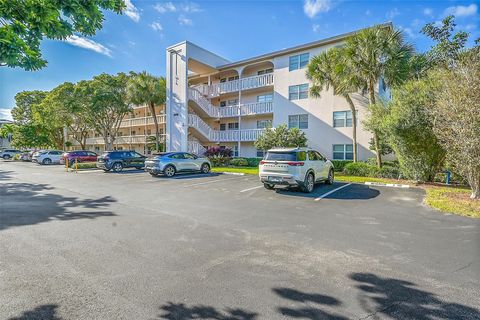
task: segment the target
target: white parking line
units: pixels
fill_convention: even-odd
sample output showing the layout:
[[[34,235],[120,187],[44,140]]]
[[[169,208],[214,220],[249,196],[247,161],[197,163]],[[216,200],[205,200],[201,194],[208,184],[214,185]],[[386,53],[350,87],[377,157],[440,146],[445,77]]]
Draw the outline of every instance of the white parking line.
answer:
[[[324,194],[323,194],[313,200],[318,201],[333,193],[350,185],[351,185],[351,183],[347,183],[349,184],[343,185],[341,186]]]
[[[221,179],[220,179],[209,181],[193,184],[188,185],[184,186],[185,188],[190,187],[202,185],[218,182],[230,180],[236,180],[240,179],[237,177],[233,177],[235,178]]]
[[[253,190],[264,187],[261,185],[262,186],[258,186],[242,190],[239,192],[241,193]]]

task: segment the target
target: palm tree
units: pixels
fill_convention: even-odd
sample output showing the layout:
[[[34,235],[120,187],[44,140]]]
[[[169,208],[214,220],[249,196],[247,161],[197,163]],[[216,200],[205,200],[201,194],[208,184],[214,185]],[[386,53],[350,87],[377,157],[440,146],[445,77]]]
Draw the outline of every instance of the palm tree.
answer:
[[[160,152],[160,132],[155,110],[155,106],[158,105],[164,104],[166,99],[166,85],[165,78],[152,76],[145,71],[138,73],[132,73],[127,88],[130,102],[137,105],[147,104],[154,120],[155,128],[155,140],[156,150]]]
[[[412,45],[405,42],[402,32],[385,26],[377,26],[360,31],[347,39],[344,48],[345,56],[353,74],[366,83],[369,96],[369,101],[370,107],[376,103],[375,89],[376,85],[382,78],[387,86],[392,87],[401,83],[409,76],[409,59],[413,53],[413,49]],[[373,130],[373,136],[378,168],[382,165],[379,135],[378,130]]]
[[[328,90],[332,87],[334,95],[343,96],[349,105],[352,115],[353,162],[357,162],[358,157],[356,132],[357,134],[357,122],[355,106],[350,94],[357,92],[365,87],[365,85],[360,78],[356,77],[351,71],[342,48],[332,48],[312,58],[307,68],[306,74],[308,79],[312,81],[312,85],[310,89],[310,94],[315,97],[320,97],[323,90]]]

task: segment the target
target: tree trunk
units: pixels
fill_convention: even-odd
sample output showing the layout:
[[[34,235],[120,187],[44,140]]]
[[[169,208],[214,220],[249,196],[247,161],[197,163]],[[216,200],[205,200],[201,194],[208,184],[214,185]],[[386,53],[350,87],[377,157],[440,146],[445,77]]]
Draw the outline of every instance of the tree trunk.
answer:
[[[380,146],[379,136],[377,131],[376,130],[373,132],[374,144],[375,148],[376,156],[377,167],[380,168],[382,167],[382,160]],[[375,89],[374,80],[370,78],[368,86],[369,96],[369,100],[370,106],[374,105],[376,103],[375,94]]]
[[[480,172],[476,174],[476,172],[474,172],[467,176],[467,178],[468,182],[471,188],[471,195],[470,197],[471,199],[480,200]]]
[[[357,140],[357,122],[355,106],[349,94],[345,94],[345,98],[349,104],[352,114],[352,131],[353,151],[353,161],[356,162],[358,161]]]

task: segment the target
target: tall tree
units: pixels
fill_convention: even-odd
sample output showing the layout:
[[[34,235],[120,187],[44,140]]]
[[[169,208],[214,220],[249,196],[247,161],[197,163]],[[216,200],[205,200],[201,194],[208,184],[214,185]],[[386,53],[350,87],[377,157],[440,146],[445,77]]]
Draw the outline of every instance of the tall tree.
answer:
[[[154,121],[155,127],[155,142],[156,150],[160,152],[160,131],[157,117],[155,107],[164,104],[166,99],[166,82],[164,77],[155,77],[149,74],[145,71],[139,73],[131,73],[131,77],[128,84],[128,95],[130,102],[136,105],[142,105],[147,104]]]
[[[307,147],[307,139],[305,133],[297,128],[288,128],[286,124],[283,124],[271,129],[266,129],[257,139],[254,143],[255,148],[262,150],[267,150],[276,147]]]
[[[42,91],[36,90],[34,91],[24,91],[20,92],[15,95],[15,106],[11,112],[13,120],[14,118],[15,123],[24,125],[32,122],[33,118],[32,107],[37,104],[39,104],[44,100],[48,93],[47,91]]]
[[[441,143],[445,148],[449,161],[462,176],[467,179],[472,191],[471,199],[480,199],[480,48],[475,48],[466,53],[460,55],[458,60],[451,69],[444,69],[438,72],[441,80],[442,86],[437,97],[437,102],[434,106],[433,113],[435,120],[434,131]]]
[[[366,87],[365,83],[353,73],[347,59],[345,57],[344,50],[340,48],[333,48],[323,52],[313,58],[309,63],[306,74],[308,79],[312,81],[312,85],[310,89],[310,94],[315,97],[320,97],[323,90],[328,90],[332,87],[334,95],[342,96],[347,102],[352,114],[352,129],[353,151],[353,161],[357,162],[358,157],[357,144],[357,118],[356,109],[353,101],[351,95]]]
[[[405,42],[402,32],[385,26],[376,26],[361,31],[347,39],[344,48],[345,55],[348,60],[351,67],[351,71],[359,78],[366,83],[369,99],[370,106],[376,104],[376,98],[378,83],[383,80],[387,86],[393,87],[403,82],[408,76],[410,72],[409,67],[409,59],[413,52],[413,47],[409,44]],[[375,147],[377,163],[378,168],[382,166],[379,132],[373,131],[373,135]]]
[[[112,150],[120,125],[125,115],[132,111],[131,105],[128,100],[127,93],[127,86],[129,78],[125,73],[119,73],[116,75],[109,75],[104,73],[94,77],[93,80],[86,81],[82,81],[77,84],[79,92],[85,99],[87,110],[87,122],[104,140],[105,146],[105,150]]]
[[[42,58],[40,46],[42,38],[58,40],[64,40],[76,33],[87,36],[93,36],[99,28],[101,29],[104,18],[103,10],[112,10],[117,13],[121,13],[126,6],[123,0],[71,0],[67,1],[49,0],[1,0],[0,5],[0,66],[19,67],[29,71],[41,69],[46,66],[47,61]]]

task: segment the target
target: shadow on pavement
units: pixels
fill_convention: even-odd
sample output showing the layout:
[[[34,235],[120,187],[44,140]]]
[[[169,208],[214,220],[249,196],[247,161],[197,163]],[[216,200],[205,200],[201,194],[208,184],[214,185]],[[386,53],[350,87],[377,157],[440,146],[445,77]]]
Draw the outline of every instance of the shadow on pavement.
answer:
[[[351,185],[334,192],[324,198],[326,199],[355,200],[364,200],[371,199],[377,197],[380,193],[377,189],[372,189],[365,185],[355,184],[351,184]],[[332,185],[326,185],[322,183],[316,184],[314,191],[310,193],[305,193],[298,190],[294,190],[281,188],[275,189],[277,194],[281,195],[304,198],[317,198],[335,189],[343,186],[347,184],[343,182],[336,182]]]
[[[113,212],[104,209],[116,200],[109,196],[96,199],[79,199],[75,197],[66,197],[61,195],[48,193],[53,188],[45,184],[15,183],[1,183],[0,188],[0,230],[2,230],[17,226],[32,225],[53,220],[91,219],[103,216],[115,216]]]
[[[39,306],[32,310],[23,312],[22,316],[9,318],[9,320],[62,320],[62,318],[58,317],[56,314],[56,310],[58,306],[53,304],[49,304],[47,305],[43,305]]]
[[[220,311],[211,306],[197,305],[189,307],[182,303],[177,304],[170,302],[161,306],[160,309],[163,314],[158,315],[158,319],[179,320],[199,319],[222,320],[252,320],[257,319],[258,314],[241,309],[227,309],[224,311]]]
[[[373,315],[377,318],[402,319],[480,319],[480,310],[475,308],[455,303],[445,302],[441,300],[433,293],[421,290],[413,282],[390,278],[383,278],[374,274],[368,273],[353,273],[349,277],[357,283],[356,287],[360,292],[358,298],[359,302],[362,307],[369,315]]]
[[[283,298],[297,303],[298,305],[293,308],[290,302],[288,307],[277,307],[277,311],[284,316],[292,318],[310,319],[314,320],[318,319],[347,320],[348,318],[320,309],[320,306],[336,307],[341,305],[341,302],[337,299],[333,297],[321,294],[313,293],[306,293],[295,289],[287,288],[273,288],[272,291]]]
[[[14,173],[11,171],[2,171],[4,170],[0,171],[0,181],[2,181],[11,180],[12,178],[11,173]]]

